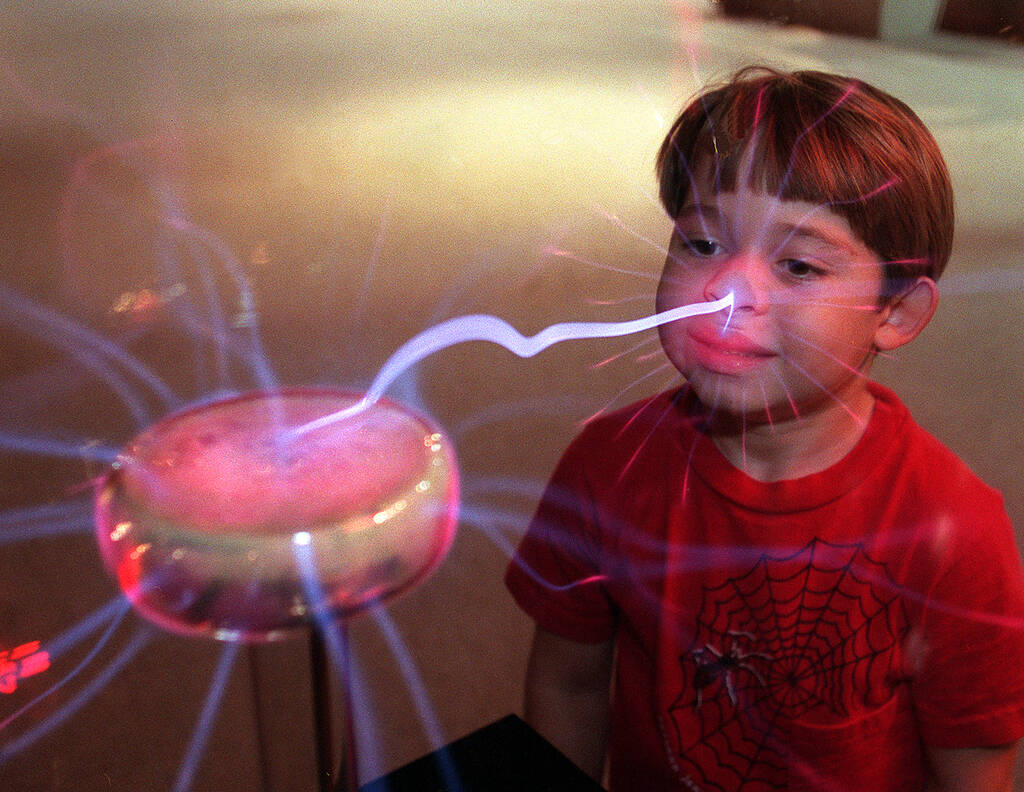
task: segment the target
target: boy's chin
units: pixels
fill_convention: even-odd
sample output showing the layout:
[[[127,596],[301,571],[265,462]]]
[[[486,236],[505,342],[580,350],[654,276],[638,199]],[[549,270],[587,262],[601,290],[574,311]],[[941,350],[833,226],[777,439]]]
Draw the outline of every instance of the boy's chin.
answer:
[[[764,391],[755,384],[752,388],[749,383],[744,386],[728,377],[717,375],[706,376],[694,375],[688,378],[689,385],[708,417],[714,418],[716,423],[734,423],[751,428],[759,424],[767,425],[794,417],[792,409],[787,403],[777,404],[769,403]]]

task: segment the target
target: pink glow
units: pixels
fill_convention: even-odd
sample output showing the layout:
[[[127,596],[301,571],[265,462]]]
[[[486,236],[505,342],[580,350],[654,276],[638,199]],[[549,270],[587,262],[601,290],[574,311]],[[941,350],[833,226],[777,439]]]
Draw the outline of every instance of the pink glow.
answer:
[[[123,466],[122,483],[126,496],[160,515],[204,531],[230,533],[245,530],[271,534],[300,525],[323,522],[336,515],[371,510],[384,493],[400,490],[415,478],[431,456],[419,423],[397,421],[391,410],[368,411],[314,433],[290,446],[282,438],[285,429],[311,421],[334,409],[338,395],[310,392],[299,398],[241,398],[218,404],[215,410],[202,407],[177,414],[140,435],[123,452],[129,463]]]
[[[270,393],[254,393],[179,412],[152,427],[127,446],[97,492],[96,533],[105,562],[136,609],[156,624],[172,631],[227,640],[273,640],[309,622],[317,612],[337,617],[352,615],[370,603],[413,588],[441,563],[453,541],[458,503],[458,480],[454,455],[446,438],[419,416],[386,399],[308,435],[295,437],[290,430],[323,414],[335,412],[359,402],[361,394],[299,389]],[[309,591],[323,591],[324,601],[311,602]]]
[[[8,651],[0,651],[0,693],[7,694],[13,694],[17,689],[17,683],[21,680],[46,671],[50,666],[50,658],[47,652],[40,649],[41,643],[37,640],[20,645]]]

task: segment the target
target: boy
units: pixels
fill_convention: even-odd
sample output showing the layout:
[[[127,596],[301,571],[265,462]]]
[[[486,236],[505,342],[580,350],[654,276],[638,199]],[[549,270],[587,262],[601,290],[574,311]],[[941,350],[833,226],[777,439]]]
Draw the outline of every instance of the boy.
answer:
[[[1001,497],[914,422],[894,394],[866,379],[873,357],[908,343],[926,326],[937,305],[937,281],[949,257],[953,224],[952,191],[938,145],[905,104],[859,81],[817,72],[782,73],[752,67],[688,104],[658,152],[659,195],[675,226],[657,296],[658,310],[733,295],[733,309],[660,326],[661,345],[687,385],[589,424],[562,458],[506,579],[512,594],[537,623],[527,676],[526,719],[597,779],[604,772],[616,792],[805,790],[1002,792],[1011,788],[1016,742],[1024,733],[1024,576]]]

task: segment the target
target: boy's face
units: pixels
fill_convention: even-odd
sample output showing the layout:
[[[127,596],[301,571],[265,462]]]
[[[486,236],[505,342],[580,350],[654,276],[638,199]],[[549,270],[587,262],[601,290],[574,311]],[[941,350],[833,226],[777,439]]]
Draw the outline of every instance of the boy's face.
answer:
[[[824,408],[841,408],[866,395],[866,375],[874,352],[876,334],[888,312],[880,304],[883,280],[882,261],[855,236],[846,220],[823,206],[791,201],[743,188],[731,193],[715,193],[710,177],[699,178],[676,222],[657,296],[657,310],[734,295],[734,312],[726,328],[727,310],[660,326],[661,342],[669,358],[687,379],[706,407],[758,421],[786,420]]]

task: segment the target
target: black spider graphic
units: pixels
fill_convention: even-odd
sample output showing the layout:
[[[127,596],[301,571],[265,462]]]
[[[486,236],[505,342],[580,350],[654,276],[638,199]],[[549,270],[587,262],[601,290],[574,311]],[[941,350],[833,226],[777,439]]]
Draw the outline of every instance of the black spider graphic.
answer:
[[[765,552],[746,572],[707,583],[702,592],[691,643],[677,656],[678,666],[666,668],[666,679],[672,678],[674,698],[667,704],[665,738],[678,777],[709,792],[763,792],[788,788],[793,759],[785,739],[786,725],[814,712],[839,720],[862,709],[865,695],[883,689],[900,663],[900,648],[909,628],[900,589],[883,563],[866,554],[863,544],[842,545],[815,538],[797,552],[774,556]]]
[[[744,671],[752,675],[763,688],[766,684],[765,678],[756,667],[749,662],[753,657],[770,662],[774,660],[774,656],[763,652],[745,652],[739,645],[737,638],[744,638],[750,641],[754,640],[754,634],[744,631],[730,630],[725,634],[729,637],[724,652],[707,642],[703,647],[692,650],[691,654],[698,665],[692,683],[696,693],[696,708],[700,708],[703,698],[703,690],[717,681],[721,681],[733,706],[737,704],[734,676],[737,671]]]

